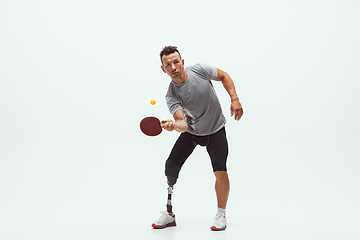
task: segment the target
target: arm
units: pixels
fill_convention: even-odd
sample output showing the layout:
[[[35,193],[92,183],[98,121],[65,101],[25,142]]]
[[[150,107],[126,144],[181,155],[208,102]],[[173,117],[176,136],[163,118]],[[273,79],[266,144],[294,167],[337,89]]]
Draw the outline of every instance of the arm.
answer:
[[[164,129],[168,131],[171,131],[176,130],[176,131],[181,133],[186,131],[188,127],[187,123],[186,122],[184,114],[182,110],[179,110],[174,113],[174,117],[175,121],[171,120],[163,120],[162,123],[166,123],[163,126]]]
[[[235,113],[234,119],[239,121],[243,114],[243,110],[235,89],[235,86],[230,76],[225,72],[219,69],[217,69],[218,76],[217,77],[216,81],[220,81],[222,82],[224,87],[228,93],[231,99],[231,105],[230,109],[231,111],[231,115],[232,117]]]

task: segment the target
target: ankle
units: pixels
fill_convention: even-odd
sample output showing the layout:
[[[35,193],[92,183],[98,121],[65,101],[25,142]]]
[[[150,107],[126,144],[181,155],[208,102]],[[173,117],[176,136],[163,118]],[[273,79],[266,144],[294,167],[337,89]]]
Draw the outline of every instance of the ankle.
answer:
[[[225,216],[226,210],[225,208],[218,208],[218,213]]]

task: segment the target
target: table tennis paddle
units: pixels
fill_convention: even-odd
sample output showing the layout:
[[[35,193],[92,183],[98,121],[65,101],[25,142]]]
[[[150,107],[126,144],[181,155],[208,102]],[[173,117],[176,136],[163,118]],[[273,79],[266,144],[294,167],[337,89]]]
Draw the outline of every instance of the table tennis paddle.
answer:
[[[161,123],[159,119],[155,117],[147,117],[143,119],[142,119],[140,123],[140,128],[142,132],[146,135],[151,136],[155,136],[159,135],[162,131],[162,126],[163,128],[164,123]]]

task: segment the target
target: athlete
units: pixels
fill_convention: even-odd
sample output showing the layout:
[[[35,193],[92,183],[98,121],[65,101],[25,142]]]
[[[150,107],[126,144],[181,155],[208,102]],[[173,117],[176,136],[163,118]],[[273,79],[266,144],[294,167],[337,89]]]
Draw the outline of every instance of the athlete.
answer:
[[[237,122],[243,116],[243,110],[236,92],[234,84],[230,76],[225,72],[212,66],[205,64],[197,64],[185,67],[184,62],[177,48],[173,46],[165,46],[160,53],[161,65],[162,71],[168,75],[171,79],[166,96],[166,101],[170,112],[173,116],[174,120],[163,120],[164,125],[163,128],[168,131],[176,131],[181,133],[179,137],[175,143],[165,164],[165,173],[169,187],[168,190],[168,198],[167,211],[162,212],[160,218],[152,224],[153,228],[159,229],[172,226],[176,226],[175,215],[172,211],[171,198],[173,187],[177,181],[178,176],[182,166],[197,145],[205,146],[210,157],[213,170],[216,180],[215,185],[215,189],[217,197],[218,210],[213,224],[209,229],[217,231],[225,230],[227,223],[225,215],[226,207],[228,199],[230,186],[226,164],[228,153],[228,146],[225,129],[226,120],[212,84],[211,80],[221,81],[229,95],[231,100],[231,114]]]

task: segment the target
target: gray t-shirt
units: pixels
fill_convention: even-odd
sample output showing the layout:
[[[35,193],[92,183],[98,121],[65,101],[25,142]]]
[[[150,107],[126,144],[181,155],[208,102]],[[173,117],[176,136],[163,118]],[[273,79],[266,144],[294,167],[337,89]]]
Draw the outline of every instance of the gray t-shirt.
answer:
[[[188,126],[187,132],[199,136],[203,136],[215,133],[225,125],[226,121],[225,117],[222,112],[221,106],[214,89],[210,80],[216,80],[217,76],[217,70],[215,67],[205,64],[195,64],[195,65],[184,67],[188,74],[188,80],[181,84],[177,84],[171,81],[166,96],[166,101],[171,114],[174,115],[175,112],[179,110],[183,110]]]

